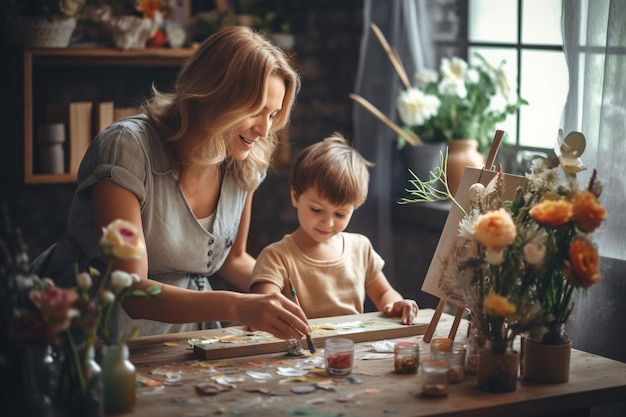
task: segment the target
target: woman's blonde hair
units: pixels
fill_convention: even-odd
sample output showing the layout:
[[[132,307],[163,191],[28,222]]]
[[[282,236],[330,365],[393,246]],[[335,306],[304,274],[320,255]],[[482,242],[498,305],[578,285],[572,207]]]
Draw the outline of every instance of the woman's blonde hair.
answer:
[[[153,85],[153,97],[143,106],[143,111],[153,120],[163,139],[165,147],[174,169],[180,170],[188,166],[204,167],[207,172],[210,166],[224,163],[224,169],[232,174],[241,187],[251,190],[256,188],[268,168],[277,143],[276,133],[288,124],[300,86],[300,78],[284,51],[274,45],[261,34],[246,27],[226,27],[205,40],[183,66],[177,77],[173,93],[160,92]],[[284,78],[286,91],[281,110],[274,121],[267,137],[257,142],[243,162],[234,160],[228,156],[229,142],[238,126],[261,110],[266,99],[268,80],[273,74]]]
[[[335,205],[353,204],[357,207],[364,203],[368,195],[369,175],[368,168],[374,165],[364,158],[356,149],[349,145],[346,139],[339,133],[335,133],[321,141],[307,147],[298,154],[294,163],[291,178],[291,185],[297,198],[309,189],[314,188],[320,197]]]

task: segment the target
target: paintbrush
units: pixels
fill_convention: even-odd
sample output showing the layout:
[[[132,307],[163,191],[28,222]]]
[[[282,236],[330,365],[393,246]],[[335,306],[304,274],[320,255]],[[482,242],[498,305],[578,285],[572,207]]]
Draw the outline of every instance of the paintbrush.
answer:
[[[293,297],[296,304],[301,307],[295,288],[290,278],[288,278],[291,294]],[[309,351],[312,353],[316,353],[316,348],[312,340],[311,334],[307,334],[306,337],[307,342]]]

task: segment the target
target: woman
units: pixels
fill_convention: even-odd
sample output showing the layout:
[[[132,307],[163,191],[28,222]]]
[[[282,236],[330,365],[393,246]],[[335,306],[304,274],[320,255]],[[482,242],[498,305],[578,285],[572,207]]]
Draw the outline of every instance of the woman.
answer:
[[[222,320],[241,322],[284,339],[299,338],[309,330],[302,310],[282,295],[264,296],[225,291],[211,291],[207,277],[217,273],[239,289],[247,289],[255,260],[246,251],[253,192],[264,178],[276,143],[276,132],[287,125],[301,81],[284,53],[259,34],[245,27],[228,27],[204,41],[180,70],[172,93],[164,93],[153,88],[153,97],[146,102],[139,115],[114,122],[94,139],[81,164],[76,192],[68,216],[68,230],[61,240],[36,259],[34,266],[39,275],[52,277],[62,286],[73,285],[76,261],[83,271],[88,265],[104,265],[97,243],[103,227],[116,219],[128,220],[140,226],[146,249],[141,260],[117,261],[115,268],[138,274],[142,279],[139,288],[145,289],[157,282],[162,284],[164,302],[154,299],[135,299],[126,301],[119,325],[123,331],[138,326],[141,336],[197,329],[197,323]]]

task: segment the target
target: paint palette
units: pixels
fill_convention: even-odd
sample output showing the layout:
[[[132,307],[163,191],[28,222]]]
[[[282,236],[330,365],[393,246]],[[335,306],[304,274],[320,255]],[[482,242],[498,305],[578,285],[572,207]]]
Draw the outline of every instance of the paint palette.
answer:
[[[421,335],[425,333],[430,320],[421,324],[419,316],[417,323],[410,325],[402,325],[399,317],[390,317],[378,312],[356,315],[350,315],[316,319],[309,320],[312,338],[316,347],[323,347],[324,341],[329,337],[339,336],[351,339],[356,342],[370,341]],[[260,331],[250,331],[241,326],[237,326],[207,331],[207,337],[201,337],[189,340],[188,343],[193,346],[194,354],[202,359],[219,359],[261,354],[286,352],[288,348],[288,341],[279,339],[268,333]]]

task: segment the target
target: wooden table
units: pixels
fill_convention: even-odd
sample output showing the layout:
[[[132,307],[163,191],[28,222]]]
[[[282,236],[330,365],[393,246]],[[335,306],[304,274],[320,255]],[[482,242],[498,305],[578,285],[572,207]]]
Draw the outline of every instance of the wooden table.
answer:
[[[360,342],[356,344],[354,369],[349,378],[330,379],[323,370],[314,368],[304,377],[281,376],[277,371],[282,368],[289,370],[313,367],[313,362],[322,360],[323,350],[308,358],[286,356],[284,352],[216,360],[201,360],[188,344],[187,340],[203,336],[210,336],[214,330],[137,338],[130,342],[131,358],[137,369],[138,375],[162,382],[168,378],[164,375],[150,373],[158,369],[168,371],[181,379],[170,384],[156,387],[145,386],[137,388],[137,402],[132,416],[201,416],[224,415],[275,416],[303,415],[310,416],[392,416],[396,417],[417,416],[512,416],[530,416],[545,415],[586,416],[590,406],[620,401],[626,396],[626,364],[580,351],[572,350],[570,377],[569,382],[551,385],[532,383],[519,379],[516,392],[499,394],[486,393],[478,389],[475,376],[466,374],[462,382],[450,385],[448,397],[442,398],[427,398],[420,395],[422,378],[421,373],[400,375],[393,372],[393,359],[362,359],[373,352],[372,342]],[[199,395],[196,390],[196,385],[222,377],[233,385],[232,389],[212,395]],[[439,321],[438,332],[451,326],[454,317],[444,314]],[[420,310],[418,321],[428,324],[435,310]],[[308,394],[295,394],[291,388],[315,385],[319,387]],[[421,342],[422,359],[428,354],[428,345],[423,342],[421,336],[402,337]],[[263,381],[252,377],[266,374],[270,379]],[[456,338],[462,337],[465,323],[462,323]]]

